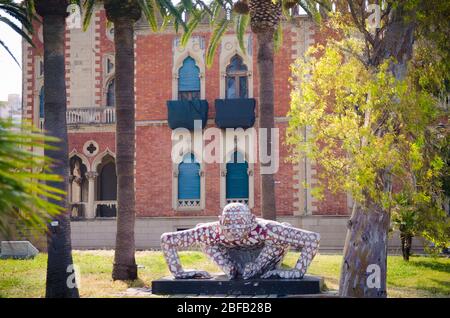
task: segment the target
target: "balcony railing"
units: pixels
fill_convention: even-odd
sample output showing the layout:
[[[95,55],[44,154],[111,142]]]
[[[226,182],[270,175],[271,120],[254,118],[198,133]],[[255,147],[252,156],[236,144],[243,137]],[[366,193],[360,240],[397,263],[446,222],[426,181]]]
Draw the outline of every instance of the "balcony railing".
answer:
[[[226,198],[226,200],[227,204],[232,203],[240,203],[248,205],[249,201],[249,199],[247,198]]]
[[[66,116],[67,122],[68,125],[85,124],[111,124],[115,123],[116,119],[116,113],[114,107],[90,107],[88,108],[68,108]]]
[[[202,129],[206,126],[208,115],[208,102],[205,100],[178,100],[176,101],[167,101],[168,117],[168,124],[171,129],[184,128],[191,130],[195,129],[194,128],[194,120],[202,120]]]
[[[200,199],[179,199],[177,203],[178,204],[178,208],[184,209],[185,207],[186,209],[193,208],[198,208],[201,206],[201,202]]]
[[[237,99],[216,99],[215,104],[216,111],[216,115],[215,120],[217,127],[222,128],[248,128],[253,126],[255,122],[255,109],[256,103],[255,99],[249,98],[239,98]]]

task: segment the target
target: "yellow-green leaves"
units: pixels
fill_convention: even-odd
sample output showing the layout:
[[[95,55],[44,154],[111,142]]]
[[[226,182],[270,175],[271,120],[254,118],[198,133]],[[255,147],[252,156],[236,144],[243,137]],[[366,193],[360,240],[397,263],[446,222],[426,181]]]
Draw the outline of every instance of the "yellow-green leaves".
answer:
[[[58,201],[63,199],[65,192],[44,183],[49,181],[58,182],[65,182],[60,176],[52,174],[49,168],[51,163],[50,159],[36,152],[36,148],[47,149],[51,148],[47,143],[57,141],[57,138],[47,137],[38,132],[29,125],[25,124],[18,126],[9,121],[0,118],[0,233],[7,234],[12,224],[21,224],[27,227],[42,231],[46,230],[48,220],[62,211],[59,205],[51,203],[47,199]]]
[[[424,133],[434,117],[431,115],[436,104],[432,96],[418,88],[409,77],[404,81],[396,81],[389,68],[392,61],[388,60],[377,68],[368,68],[359,57],[363,46],[357,38],[328,44],[326,48],[319,46],[310,49],[303,59],[297,60],[292,68],[293,77],[292,82],[294,89],[291,94],[290,121],[287,133],[287,142],[291,147],[297,159],[306,155],[318,164],[319,187],[327,187],[333,191],[344,191],[350,193],[353,199],[362,203],[367,195],[383,206],[391,206],[392,200],[391,194],[385,192],[380,172],[387,171],[400,184],[411,182],[411,172],[422,168],[424,159],[421,143]],[[309,133],[306,138],[300,132],[304,131],[306,126]],[[439,160],[430,166],[439,167]],[[321,193],[320,189],[313,192]]]

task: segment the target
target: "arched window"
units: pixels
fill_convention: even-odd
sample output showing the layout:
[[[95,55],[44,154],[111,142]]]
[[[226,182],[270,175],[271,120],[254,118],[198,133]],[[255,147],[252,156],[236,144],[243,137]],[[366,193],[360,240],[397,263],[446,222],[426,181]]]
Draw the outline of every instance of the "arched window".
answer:
[[[106,99],[106,105],[109,106],[115,106],[115,80],[113,77],[109,82],[107,86]]]
[[[236,200],[240,201],[242,200],[248,200],[249,196],[249,186],[248,165],[243,156],[241,152],[234,152],[230,161],[226,165],[226,198],[227,202],[232,202]]]
[[[248,98],[248,70],[247,66],[243,63],[243,59],[238,55],[234,55],[231,59],[229,64],[226,69],[226,99],[237,98]]]
[[[193,154],[188,154],[184,156],[183,161],[179,164],[178,169],[178,200],[190,200],[197,201],[195,205],[200,204],[200,194],[201,196],[200,187],[200,165]]]
[[[80,157],[74,156],[70,158],[70,190],[68,194],[70,202],[71,218],[86,217],[85,205],[82,203],[88,201],[88,182],[86,177],[87,169]]]
[[[114,203],[117,199],[117,180],[115,159],[108,154],[102,160],[101,164],[97,168],[98,173],[97,182],[97,201],[101,201],[97,204],[97,208],[96,215],[98,217],[116,217],[116,207]]]
[[[187,100],[200,99],[200,72],[199,68],[196,64],[194,59],[188,56],[183,62],[183,66],[179,69],[178,88],[178,100]]]
[[[39,116],[40,118],[44,118],[44,86],[42,86],[40,90],[39,97]]]

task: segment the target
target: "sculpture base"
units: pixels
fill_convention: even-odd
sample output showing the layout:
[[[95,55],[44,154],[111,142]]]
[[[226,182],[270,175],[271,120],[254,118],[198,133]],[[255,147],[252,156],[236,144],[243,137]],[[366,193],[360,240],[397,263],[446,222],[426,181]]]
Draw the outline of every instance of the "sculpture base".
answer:
[[[322,278],[314,276],[305,275],[304,279],[260,279],[242,280],[244,279],[231,280],[225,275],[216,275],[209,279],[175,279],[172,277],[167,277],[152,281],[152,293],[160,295],[172,295],[176,294],[189,295],[247,295],[251,296],[260,295],[276,295],[280,296],[293,295],[320,294],[323,283]]]

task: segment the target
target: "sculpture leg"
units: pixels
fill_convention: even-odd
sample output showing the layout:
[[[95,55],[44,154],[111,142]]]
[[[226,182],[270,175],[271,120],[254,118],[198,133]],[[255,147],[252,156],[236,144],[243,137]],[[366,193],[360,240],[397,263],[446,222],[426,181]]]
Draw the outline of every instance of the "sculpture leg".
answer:
[[[256,260],[252,263],[247,264],[243,275],[244,279],[248,279],[264,273],[275,269],[281,265],[282,261],[288,250],[290,246],[280,246],[266,245],[261,251]]]
[[[302,278],[306,272],[309,266],[316,254],[318,250],[318,244],[316,239],[312,239],[305,242],[303,248],[301,249],[301,253],[300,257],[295,266],[295,269],[299,270],[301,274]]]
[[[203,245],[202,248],[204,253],[215,263],[223,270],[225,274],[231,278],[235,278],[237,276],[238,272],[237,268],[230,258],[225,247],[221,246],[213,245],[214,246],[207,245]]]

